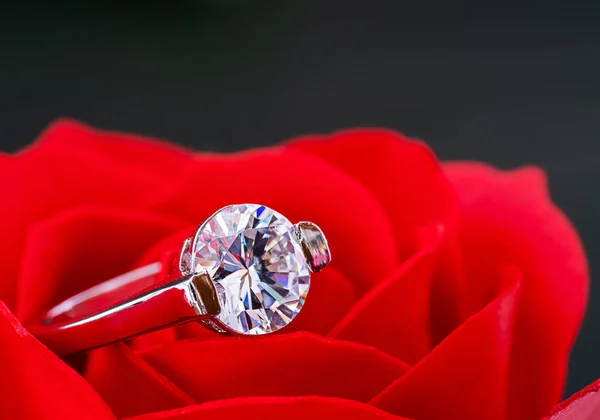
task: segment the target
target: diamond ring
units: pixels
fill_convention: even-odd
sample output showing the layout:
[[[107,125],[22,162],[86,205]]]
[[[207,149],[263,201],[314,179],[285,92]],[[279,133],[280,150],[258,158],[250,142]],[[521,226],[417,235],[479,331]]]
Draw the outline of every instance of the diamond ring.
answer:
[[[35,336],[57,354],[66,355],[99,347],[162,328],[197,320],[214,331],[234,335],[262,335],[276,332],[290,323],[302,309],[309,289],[311,272],[322,270],[330,261],[330,252],[324,235],[316,225],[310,222],[292,223],[279,213],[265,206],[253,204],[228,205],[219,210],[201,224],[193,236],[184,241],[179,257],[178,272],[174,279],[161,279],[161,263],[149,264],[99,284],[64,301],[47,312],[40,321],[28,327]]]

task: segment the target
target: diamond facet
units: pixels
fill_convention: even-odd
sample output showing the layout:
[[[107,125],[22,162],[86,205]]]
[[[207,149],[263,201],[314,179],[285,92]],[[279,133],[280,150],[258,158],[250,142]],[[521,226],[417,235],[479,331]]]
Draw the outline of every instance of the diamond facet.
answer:
[[[194,239],[191,258],[191,268],[195,273],[207,271],[215,285],[221,309],[216,318],[226,329],[238,334],[255,335],[271,333],[287,325],[300,311],[304,303],[310,284],[309,266],[296,234],[296,228],[282,215],[264,206],[251,204],[226,206],[213,215],[200,227]]]

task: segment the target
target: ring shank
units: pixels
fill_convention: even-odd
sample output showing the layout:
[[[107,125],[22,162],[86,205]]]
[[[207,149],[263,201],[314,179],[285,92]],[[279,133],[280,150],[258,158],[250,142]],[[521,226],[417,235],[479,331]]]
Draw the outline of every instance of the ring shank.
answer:
[[[208,317],[203,309],[194,281],[193,275],[183,277],[156,288],[149,289],[156,281],[161,268],[160,263],[153,263],[106,281],[66,300],[53,308],[37,323],[28,327],[32,334],[57,354],[62,356],[95,348],[169,326]]]

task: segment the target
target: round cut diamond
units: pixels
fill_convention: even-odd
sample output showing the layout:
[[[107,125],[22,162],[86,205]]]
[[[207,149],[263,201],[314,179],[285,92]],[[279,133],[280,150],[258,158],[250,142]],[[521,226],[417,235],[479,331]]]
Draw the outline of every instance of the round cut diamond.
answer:
[[[217,318],[227,329],[239,334],[255,335],[271,333],[285,326],[296,316],[303,306],[310,283],[310,275],[307,262],[297,236],[295,227],[282,215],[264,206],[249,204],[227,206],[209,218],[198,230],[192,247],[191,266],[194,272],[207,271],[213,280],[221,307],[221,311]]]

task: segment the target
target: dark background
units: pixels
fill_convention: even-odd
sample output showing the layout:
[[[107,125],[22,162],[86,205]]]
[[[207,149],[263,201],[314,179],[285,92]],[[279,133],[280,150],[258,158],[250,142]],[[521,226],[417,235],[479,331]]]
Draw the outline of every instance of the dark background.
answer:
[[[14,150],[30,142],[55,117],[67,114],[99,127],[154,135],[198,148],[223,151],[272,144],[295,135],[363,125],[390,127],[426,140],[443,159],[479,159],[507,168],[534,162],[549,171],[552,196],[573,221],[583,237],[593,272],[600,263],[599,187],[600,129],[600,8],[592,4],[562,1],[424,1],[248,1],[146,2],[143,6],[119,1],[67,2],[60,6],[22,1],[18,7],[0,6],[0,150]],[[600,290],[593,286],[588,314],[572,358],[567,393],[575,391],[600,376]]]

